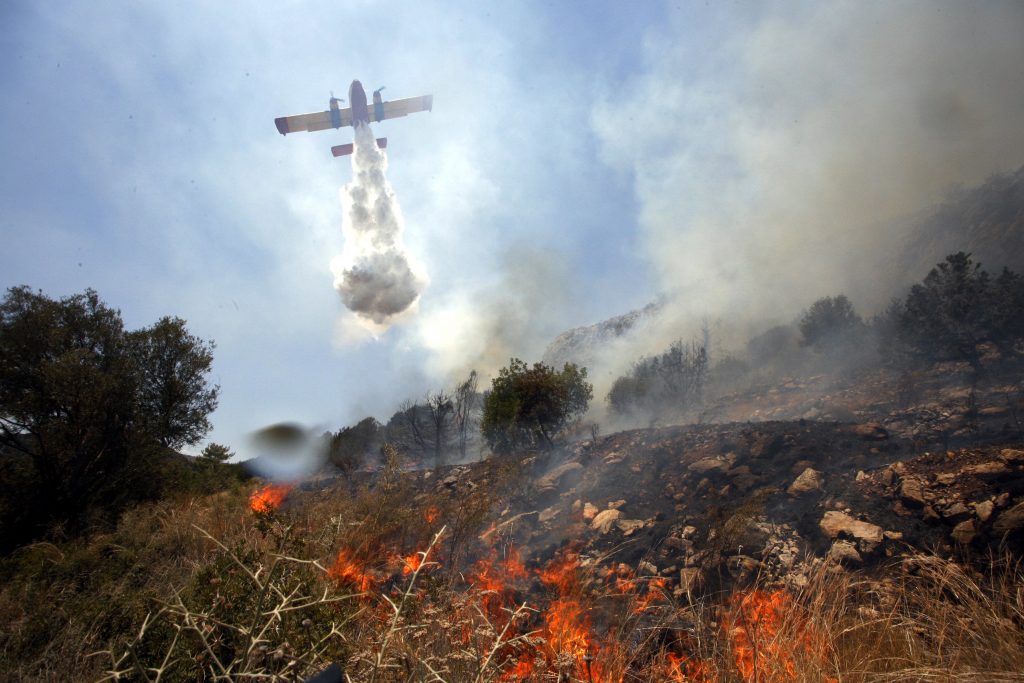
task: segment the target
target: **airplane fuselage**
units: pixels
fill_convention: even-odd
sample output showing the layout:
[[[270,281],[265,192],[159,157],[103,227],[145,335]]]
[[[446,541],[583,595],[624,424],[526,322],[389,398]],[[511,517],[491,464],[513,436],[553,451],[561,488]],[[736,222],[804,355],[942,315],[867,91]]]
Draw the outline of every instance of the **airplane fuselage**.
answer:
[[[353,127],[359,124],[369,124],[369,115],[366,94],[359,80],[354,80],[350,86],[349,95],[349,101],[352,112],[352,123]]]

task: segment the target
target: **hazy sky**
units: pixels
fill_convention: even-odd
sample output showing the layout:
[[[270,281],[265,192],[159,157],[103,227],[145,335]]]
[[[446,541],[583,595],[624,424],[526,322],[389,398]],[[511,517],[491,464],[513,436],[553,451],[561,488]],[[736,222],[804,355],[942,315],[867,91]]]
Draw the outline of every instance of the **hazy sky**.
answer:
[[[970,182],[1024,163],[1022,77],[1024,23],[1020,3],[818,3],[550,2],[35,2],[8,0],[0,6],[0,286],[26,284],[58,297],[92,287],[135,328],[169,314],[185,318],[192,333],[217,342],[213,379],[223,388],[211,438],[244,450],[244,433],[286,419],[336,429],[367,414],[386,419],[401,400],[420,396],[471,367],[492,368],[513,353],[534,361],[555,333],[642,306],[669,288],[712,287],[702,304],[736,308],[733,293],[825,295],[844,282],[831,261],[810,272],[822,289],[781,276],[793,242],[818,229],[823,210],[844,212],[836,230],[886,217],[932,200],[952,182]],[[329,146],[351,141],[351,130],[279,136],[273,118],[325,109],[331,91],[344,98],[353,78],[391,98],[434,94],[434,111],[373,126],[388,139],[389,177],[405,218],[405,242],[430,277],[415,314],[376,340],[356,332],[332,284],[330,260],[342,251],[340,188],[352,177],[348,159],[332,159]],[[784,288],[765,287],[755,263]],[[743,250],[730,240],[751,233]],[[797,296],[785,310],[811,303]]]

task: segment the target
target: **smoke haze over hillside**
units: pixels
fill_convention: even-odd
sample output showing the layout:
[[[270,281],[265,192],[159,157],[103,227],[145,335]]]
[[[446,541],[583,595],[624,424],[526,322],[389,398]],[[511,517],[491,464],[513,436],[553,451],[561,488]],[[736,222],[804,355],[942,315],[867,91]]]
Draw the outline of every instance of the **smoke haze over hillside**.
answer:
[[[1024,160],[1024,7],[1017,3],[960,4],[940,3],[830,3],[826,5],[776,5],[755,14],[745,29],[709,46],[677,39],[687,29],[687,12],[676,15],[674,25],[647,41],[648,69],[621,98],[607,99],[595,109],[593,120],[608,164],[624,166],[632,174],[641,208],[640,225],[652,267],[674,302],[666,308],[665,334],[654,347],[674,336],[697,334],[703,318],[720,319],[736,329],[736,342],[766,324],[790,320],[817,297],[847,291],[859,309],[871,313],[895,293],[892,289],[926,273],[903,273],[903,282],[880,280],[877,266],[901,236],[892,232],[896,220],[940,200],[953,186],[978,183],[995,172],[1015,170]]]

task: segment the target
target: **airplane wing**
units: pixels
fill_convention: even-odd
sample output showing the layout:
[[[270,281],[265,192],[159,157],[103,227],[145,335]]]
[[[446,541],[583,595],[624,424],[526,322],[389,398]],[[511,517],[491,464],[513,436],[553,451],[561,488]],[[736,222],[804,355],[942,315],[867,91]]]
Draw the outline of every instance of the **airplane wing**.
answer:
[[[296,132],[312,132],[352,125],[352,113],[351,108],[346,108],[292,116],[275,118],[275,123],[279,132],[283,135]]]
[[[375,108],[371,105],[369,109],[371,120],[377,121],[402,117],[416,112],[432,110],[432,95],[425,95],[397,100],[389,101],[383,103],[383,117],[379,119],[376,115]]]

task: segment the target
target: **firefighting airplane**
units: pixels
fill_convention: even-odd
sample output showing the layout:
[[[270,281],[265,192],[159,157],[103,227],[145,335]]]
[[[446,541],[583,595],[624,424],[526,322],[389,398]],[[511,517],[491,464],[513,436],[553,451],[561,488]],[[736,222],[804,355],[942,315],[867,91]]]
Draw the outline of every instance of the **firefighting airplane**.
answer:
[[[275,123],[278,131],[283,135],[302,131],[311,132],[347,126],[367,125],[372,122],[401,117],[418,112],[432,110],[432,94],[384,102],[381,96],[382,87],[373,92],[373,109],[368,108],[366,94],[359,80],[353,80],[349,90],[349,101],[351,108],[339,108],[340,99],[331,96],[329,110],[320,112],[275,118]],[[333,156],[338,157],[352,154],[355,146],[350,143],[331,147]],[[387,138],[378,138],[376,142],[380,148],[386,148]]]

